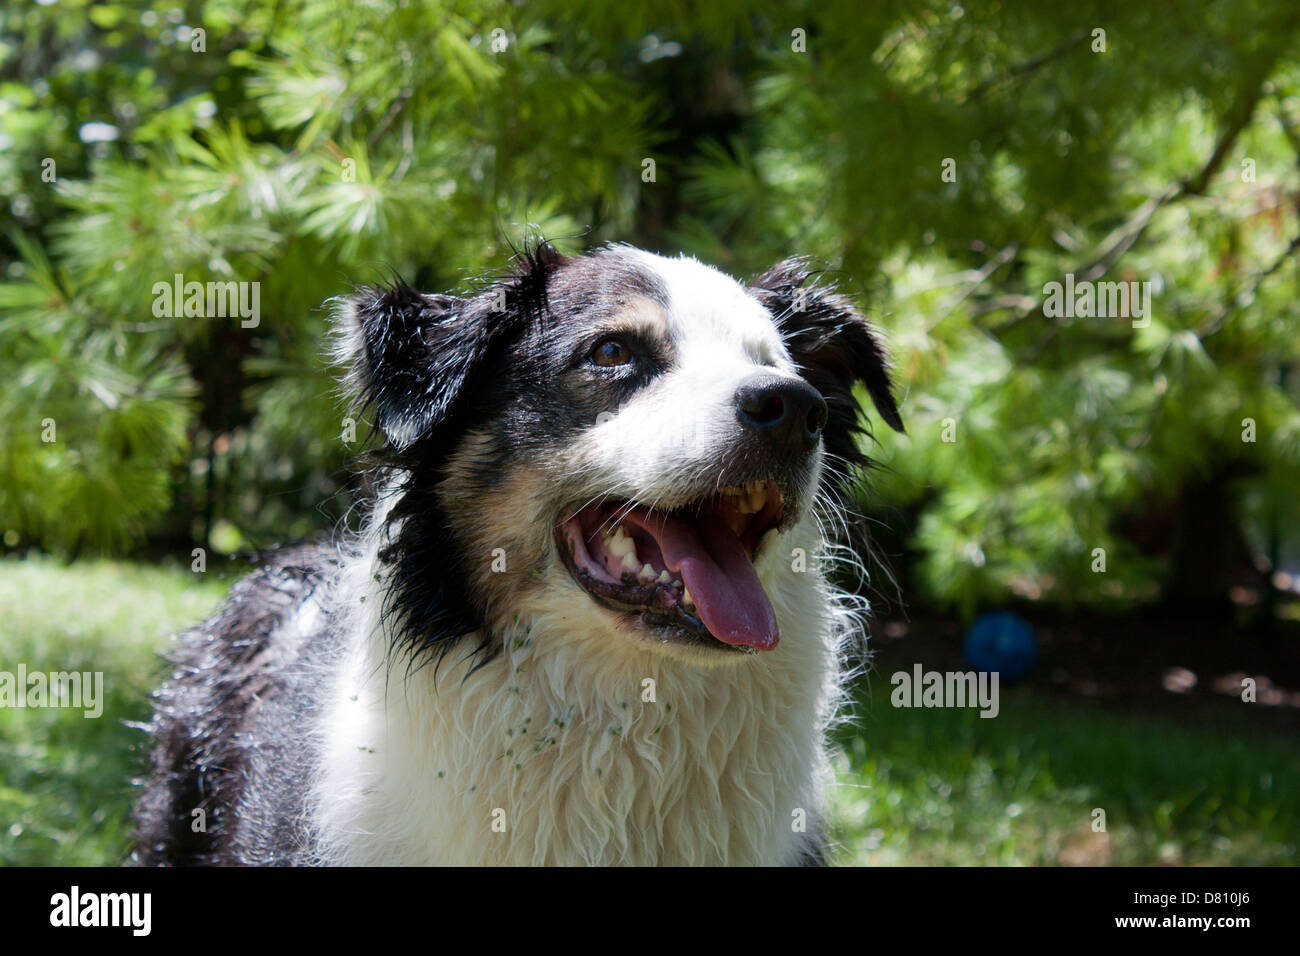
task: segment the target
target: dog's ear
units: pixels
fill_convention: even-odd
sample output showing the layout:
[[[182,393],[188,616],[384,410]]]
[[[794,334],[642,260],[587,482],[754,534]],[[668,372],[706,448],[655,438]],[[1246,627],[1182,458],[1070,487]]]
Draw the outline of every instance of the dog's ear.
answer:
[[[396,449],[403,450],[447,418],[474,365],[486,348],[486,331],[466,316],[468,300],[446,295],[420,293],[398,278],[391,285],[358,287],[353,293],[334,300],[335,359],[345,372],[345,386],[356,403],[374,408],[376,424]]]
[[[516,256],[514,271],[476,295],[467,298],[418,292],[399,278],[387,285],[360,287],[334,301],[335,360],[345,369],[345,387],[358,404],[375,408],[376,423],[394,448],[401,452],[434,430],[450,423],[467,403],[482,373],[522,329],[545,313],[547,284],[550,274],[566,261],[547,243]]]
[[[829,415],[824,437],[828,451],[850,461],[861,462],[863,458],[854,438],[861,429],[858,404],[853,395],[854,384],[861,382],[883,420],[899,433],[905,430],[891,391],[890,364],[880,337],[849,300],[831,288],[808,283],[814,272],[806,259],[789,259],[777,264],[753,282],[750,291],[773,315],[792,357],[809,383],[819,390],[827,402]]]

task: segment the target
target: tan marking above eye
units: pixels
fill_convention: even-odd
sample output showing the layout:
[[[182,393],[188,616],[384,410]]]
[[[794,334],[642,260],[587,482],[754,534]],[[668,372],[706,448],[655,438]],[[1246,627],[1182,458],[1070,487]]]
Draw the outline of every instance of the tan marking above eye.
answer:
[[[630,298],[626,304],[611,316],[611,335],[626,330],[631,336],[645,341],[667,344],[670,338],[669,320],[662,307],[644,296],[637,295]]]

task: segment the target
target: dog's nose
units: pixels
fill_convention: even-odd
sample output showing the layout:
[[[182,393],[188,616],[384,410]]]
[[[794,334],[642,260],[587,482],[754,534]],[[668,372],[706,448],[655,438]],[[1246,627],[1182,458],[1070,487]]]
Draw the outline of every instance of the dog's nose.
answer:
[[[767,376],[745,382],[736,391],[737,416],[743,426],[755,432],[779,451],[806,452],[815,447],[827,419],[827,405],[821,394],[804,381]]]

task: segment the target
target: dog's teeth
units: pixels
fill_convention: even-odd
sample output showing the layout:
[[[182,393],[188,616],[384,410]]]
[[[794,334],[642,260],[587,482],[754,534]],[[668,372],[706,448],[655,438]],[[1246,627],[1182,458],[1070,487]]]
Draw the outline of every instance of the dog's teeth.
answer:
[[[609,552],[616,557],[622,557],[631,552],[635,553],[635,545],[633,541],[626,533],[621,525],[616,528],[608,540],[607,545]]]
[[[695,603],[689,589],[684,588],[683,593],[682,600],[684,604],[694,607]]]
[[[661,571],[658,579],[658,583],[665,584],[669,583],[671,580],[671,576],[666,569]]]
[[[650,583],[654,581],[656,576],[654,569],[649,563],[643,565],[640,571],[639,578],[643,583]]]
[[[622,569],[629,572],[636,576],[641,572],[642,564],[637,555],[635,542],[620,525],[608,540],[606,546],[613,557],[619,559]]]

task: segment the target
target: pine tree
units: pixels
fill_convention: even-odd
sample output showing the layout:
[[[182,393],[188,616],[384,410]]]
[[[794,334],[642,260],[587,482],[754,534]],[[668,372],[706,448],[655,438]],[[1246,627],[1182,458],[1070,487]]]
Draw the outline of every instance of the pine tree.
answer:
[[[322,355],[328,297],[394,270],[427,290],[453,290],[468,277],[502,268],[524,238],[542,234],[571,253],[607,239],[690,253],[745,277],[792,253],[813,255],[888,331],[897,358],[908,436],[881,438],[863,507],[904,523],[924,592],[966,608],[1008,596],[1108,602],[1223,594],[1247,544],[1257,557],[1300,516],[1296,298],[1300,173],[1300,11],[1289,1],[1205,3],[1175,24],[1159,9],[1109,2],[968,9],[948,3],[863,5],[855,3],[644,5],[225,0],[208,4],[32,5],[3,14],[0,176],[9,203],[0,312],[0,530],[6,550],[36,546],[66,553],[265,544],[329,524],[345,511],[350,442]],[[189,281],[259,283],[261,319],[156,317],[154,286],[179,274]],[[1149,316],[1048,315],[1049,288],[1069,276],[1082,282],[1150,282]]]

